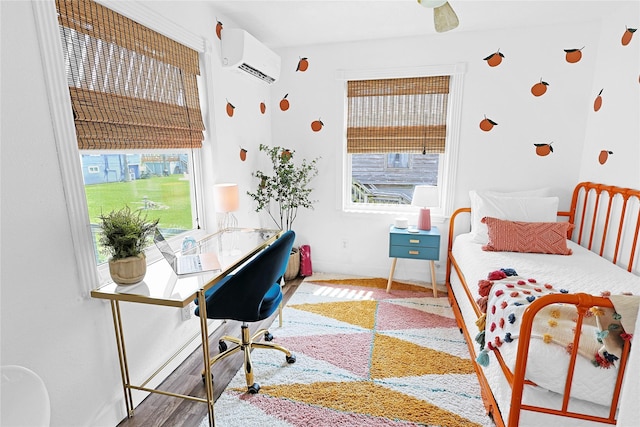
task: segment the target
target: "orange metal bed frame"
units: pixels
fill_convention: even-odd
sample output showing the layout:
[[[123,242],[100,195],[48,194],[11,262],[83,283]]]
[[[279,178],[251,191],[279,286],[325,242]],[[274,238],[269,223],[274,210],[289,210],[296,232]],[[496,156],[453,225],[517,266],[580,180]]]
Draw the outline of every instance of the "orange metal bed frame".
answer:
[[[557,216],[566,218],[575,226],[568,238],[607,259],[630,272],[637,274],[638,255],[637,251],[640,226],[640,190],[583,182],[576,186],[573,193],[570,211],[560,211]],[[521,412],[525,410],[612,424],[616,423],[616,413],[626,365],[631,345],[626,340],[619,363],[618,376],[608,418],[568,411],[569,396],[577,355],[579,334],[575,334],[561,410],[522,404],[522,396],[525,385],[536,385],[525,378],[531,331],[535,314],[549,304],[561,303],[575,305],[578,311],[578,318],[576,331],[580,331],[585,314],[592,306],[612,307],[610,300],[603,297],[579,293],[575,294],[551,294],[538,299],[528,306],[523,315],[518,346],[518,355],[513,373],[508,367],[498,351],[493,351],[511,388],[510,414],[506,425],[510,427],[518,426]],[[461,214],[470,213],[471,208],[460,208],[454,212],[450,220],[446,277],[448,296],[458,323],[466,339],[470,352],[474,354],[475,341],[467,330],[454,294],[451,288],[451,274],[454,270],[463,285],[467,296],[478,318],[482,314],[469,289],[466,281],[452,252],[456,221]],[[474,360],[473,364],[481,386],[483,402],[488,412],[498,427],[506,426],[497,403],[481,368]]]

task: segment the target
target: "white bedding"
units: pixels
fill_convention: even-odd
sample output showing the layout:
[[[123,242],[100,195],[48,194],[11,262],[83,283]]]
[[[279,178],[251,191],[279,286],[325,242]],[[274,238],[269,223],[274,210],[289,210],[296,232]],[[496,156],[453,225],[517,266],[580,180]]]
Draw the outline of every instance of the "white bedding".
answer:
[[[572,293],[583,292],[598,295],[605,291],[617,294],[624,292],[640,293],[640,278],[624,270],[573,242],[567,242],[574,254],[568,256],[556,255],[482,251],[481,244],[473,243],[471,234],[463,234],[456,237],[453,248],[453,253],[462,271],[475,300],[479,298],[477,283],[481,279],[486,279],[489,272],[503,268],[514,268],[522,278],[535,278],[538,282],[551,283],[556,289],[564,288]],[[568,361],[568,355],[564,348],[535,340],[530,350],[536,357],[530,357],[527,368],[527,378],[537,383],[541,388],[526,387],[524,402],[541,405],[540,400],[548,407],[560,408],[561,396],[541,389],[562,391],[566,375],[566,365],[559,361]],[[571,395],[577,398],[571,401],[569,409],[607,417],[616,375],[616,368],[604,369],[594,367],[589,360],[580,358],[574,378]],[[490,358],[489,365],[483,369],[502,412],[503,420],[507,420],[510,397],[510,388],[507,384],[493,352],[489,352]],[[472,340],[478,331],[475,321],[477,317],[463,290],[455,272],[451,272],[452,288],[464,317],[466,326]],[[500,351],[508,366],[514,369],[517,342],[501,346]],[[522,425],[538,425],[547,415],[523,411]],[[563,425],[596,425],[583,421],[563,418]],[[473,357],[477,356],[480,347],[476,344]]]

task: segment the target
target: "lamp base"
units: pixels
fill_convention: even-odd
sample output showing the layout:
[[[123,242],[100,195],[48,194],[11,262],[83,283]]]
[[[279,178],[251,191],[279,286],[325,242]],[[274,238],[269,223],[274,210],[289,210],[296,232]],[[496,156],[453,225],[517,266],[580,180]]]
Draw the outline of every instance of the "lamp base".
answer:
[[[431,230],[431,222],[430,209],[426,208],[421,208],[419,214],[417,228],[421,230],[427,231]]]
[[[238,224],[236,217],[230,212],[223,213],[218,213],[217,222],[218,230],[223,230],[231,228],[237,228]]]

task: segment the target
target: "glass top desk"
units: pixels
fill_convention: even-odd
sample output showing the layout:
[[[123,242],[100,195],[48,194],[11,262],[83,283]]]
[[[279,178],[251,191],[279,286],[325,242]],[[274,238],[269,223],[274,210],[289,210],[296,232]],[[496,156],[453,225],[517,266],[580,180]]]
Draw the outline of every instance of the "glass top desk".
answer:
[[[214,426],[213,401],[213,388],[212,381],[206,381],[206,399],[149,388],[145,386],[181,351],[193,340],[187,343],[160,368],[139,386],[131,384],[130,379],[119,302],[127,302],[176,307],[186,307],[197,298],[201,301],[205,300],[205,292],[226,276],[276,240],[281,234],[281,230],[232,228],[217,232],[198,241],[196,246],[200,253],[211,252],[216,253],[221,265],[221,270],[178,277],[169,264],[163,258],[148,265],[144,280],[138,284],[123,286],[111,282],[91,291],[91,297],[109,300],[111,305],[127,413],[128,417],[132,417],[134,413],[132,390],[151,392],[206,403],[208,407],[209,425]],[[205,305],[200,305],[200,332],[202,343],[204,370],[204,378],[211,378],[209,362],[208,327]]]

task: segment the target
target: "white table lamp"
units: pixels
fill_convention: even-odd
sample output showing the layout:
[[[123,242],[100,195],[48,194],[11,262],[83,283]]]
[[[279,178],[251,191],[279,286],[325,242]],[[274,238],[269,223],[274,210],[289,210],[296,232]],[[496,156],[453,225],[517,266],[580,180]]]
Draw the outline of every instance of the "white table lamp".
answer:
[[[415,186],[411,205],[420,207],[418,223],[417,227],[418,229],[427,231],[431,229],[431,217],[429,208],[439,206],[439,192],[437,186],[421,185]]]
[[[232,212],[237,211],[239,207],[239,198],[238,185],[231,183],[222,183],[214,185],[214,199],[215,211],[219,214],[218,219],[218,229],[232,228],[237,227],[237,220]]]

